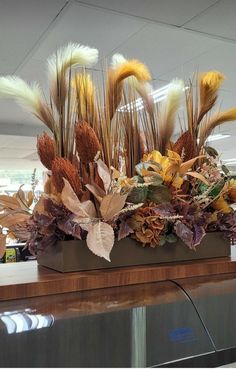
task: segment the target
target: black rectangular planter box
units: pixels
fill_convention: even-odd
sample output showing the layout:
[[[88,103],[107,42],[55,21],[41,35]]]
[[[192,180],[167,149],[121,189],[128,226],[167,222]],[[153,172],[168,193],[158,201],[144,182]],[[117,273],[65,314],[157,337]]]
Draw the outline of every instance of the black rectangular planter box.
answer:
[[[163,246],[159,246],[155,248],[148,247],[144,247],[136,241],[130,238],[126,238],[120,241],[116,241],[111,253],[111,263],[104,259],[93,254],[88,248],[85,241],[76,240],[66,241],[59,241],[54,245],[45,249],[44,251],[40,251],[37,256],[38,264],[61,272],[69,272],[78,271],[95,270],[119,267],[138,266],[151,264],[155,264],[177,262],[230,256],[230,242],[224,239],[222,232],[214,232],[206,234],[201,244],[197,246],[196,251],[189,249],[180,239],[175,243],[167,243]]]

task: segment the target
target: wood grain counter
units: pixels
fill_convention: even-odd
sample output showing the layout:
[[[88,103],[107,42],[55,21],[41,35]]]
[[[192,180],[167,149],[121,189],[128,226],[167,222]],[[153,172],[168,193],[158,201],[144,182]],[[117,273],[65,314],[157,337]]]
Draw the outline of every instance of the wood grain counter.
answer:
[[[0,265],[0,301],[7,300],[49,295],[110,287],[135,284],[201,276],[209,276],[217,274],[233,273],[236,272],[236,248],[233,246],[231,257],[210,259],[188,262],[163,264],[157,265],[122,268],[109,269],[98,271],[63,273],[57,272],[37,265],[37,261],[24,262]]]

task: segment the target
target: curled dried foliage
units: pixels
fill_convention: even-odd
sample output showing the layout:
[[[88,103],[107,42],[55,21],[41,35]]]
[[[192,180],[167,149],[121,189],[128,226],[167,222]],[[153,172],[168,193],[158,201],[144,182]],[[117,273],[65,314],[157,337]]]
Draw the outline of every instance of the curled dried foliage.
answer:
[[[134,238],[141,242],[144,246],[148,245],[152,247],[155,247],[159,245],[161,236],[164,232],[165,222],[164,220],[160,218],[159,214],[157,213],[155,209],[150,206],[146,206],[138,209],[132,216],[128,221],[129,226],[133,229],[134,233]]]
[[[76,148],[80,158],[83,163],[87,164],[93,161],[99,150],[100,151],[101,150],[101,146],[98,139],[96,134],[92,127],[86,122],[81,122],[76,124],[75,129]]]
[[[55,148],[54,141],[48,134],[44,132],[41,136],[38,136],[37,141],[37,150],[41,163],[49,170],[51,170],[53,161],[55,158]]]
[[[180,136],[173,146],[173,148],[172,150],[177,153],[182,157],[183,157],[184,161],[187,161],[193,158],[194,156],[194,144],[192,136],[190,132],[190,131],[187,130]]]
[[[58,192],[59,193],[61,193],[63,189],[64,185],[64,183],[63,178],[67,179],[77,196],[80,196],[82,193],[81,188],[81,184],[78,172],[77,170],[72,163],[68,160],[57,156],[53,162],[52,169],[52,181]]]

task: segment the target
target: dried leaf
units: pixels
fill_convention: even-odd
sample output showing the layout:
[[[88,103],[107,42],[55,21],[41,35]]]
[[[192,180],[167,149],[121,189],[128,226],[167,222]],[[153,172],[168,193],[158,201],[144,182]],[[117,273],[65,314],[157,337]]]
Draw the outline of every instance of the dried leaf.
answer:
[[[23,184],[18,190],[15,196],[15,197],[18,201],[20,205],[21,208],[26,211],[29,211],[29,209],[25,195],[24,191],[22,189]]]
[[[29,191],[27,197],[27,205],[29,208],[32,204],[34,199],[34,192],[33,191]]]
[[[100,204],[102,200],[102,199],[106,194],[104,190],[102,190],[96,183],[92,184],[94,185],[88,184],[85,186],[94,196],[99,202]]]
[[[23,213],[17,213],[15,214],[8,214],[0,217],[0,223],[2,227],[11,228],[11,226],[15,226],[15,225],[29,220],[30,216],[29,214]]]
[[[111,183],[111,174],[108,168],[104,162],[100,159],[96,161],[97,165],[98,173],[103,182],[106,193],[107,193],[110,187]]]
[[[198,179],[208,186],[210,185],[206,178],[201,174],[195,171],[193,172],[187,172],[186,175],[188,175]]]
[[[38,201],[34,207],[33,212],[34,215],[36,212],[40,214],[46,214],[46,212],[44,206],[44,197],[45,196],[41,195]]]
[[[128,194],[122,195],[119,193],[110,193],[103,198],[101,203],[100,210],[102,216],[105,222],[110,220],[118,213],[122,210],[125,204],[127,197]]]
[[[61,199],[63,203],[66,207],[68,209],[79,218],[92,218],[96,217],[96,210],[94,204],[89,200],[84,202],[80,202],[77,196],[73,190],[69,182],[64,178],[64,184],[65,184],[61,194]]]
[[[167,187],[163,185],[158,185],[160,186],[151,186],[149,187],[148,196],[147,198],[151,201],[157,204],[161,204],[166,202],[170,202],[171,198],[170,192],[168,188]]]
[[[88,232],[87,239],[86,238],[88,248],[96,255],[102,257],[107,260],[110,261],[110,253],[113,247],[114,243],[114,233],[113,228],[108,224],[103,222],[99,222],[94,225],[91,225]]]
[[[0,206],[1,204],[4,208],[8,208],[14,210],[21,208],[20,207],[20,205],[16,198],[11,196],[4,195],[0,195]]]
[[[1,234],[0,237],[0,258],[2,258],[4,256],[6,248],[6,237],[8,236]]]
[[[204,155],[200,155],[181,164],[180,167],[179,173],[180,175],[184,175],[193,165],[196,161],[198,159],[203,158],[206,156]]]
[[[129,234],[134,233],[134,230],[130,227],[126,221],[122,221],[120,224],[118,234],[118,241],[119,241],[124,238],[126,238]]]

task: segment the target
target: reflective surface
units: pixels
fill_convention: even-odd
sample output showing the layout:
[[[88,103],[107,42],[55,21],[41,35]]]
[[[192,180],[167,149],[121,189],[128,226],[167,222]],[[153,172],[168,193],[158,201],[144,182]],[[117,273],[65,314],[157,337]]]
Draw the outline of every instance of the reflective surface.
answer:
[[[176,282],[180,284],[191,298],[211,336],[217,351],[218,350],[226,349],[236,347],[236,274],[227,274],[222,276],[190,278],[183,280],[177,280]]]
[[[0,362],[2,367],[41,367],[135,367],[152,366],[187,357],[213,352],[214,349],[193,305],[181,289],[170,281],[76,293],[65,294],[5,302],[0,303],[0,313],[30,309],[37,315],[53,317],[54,324],[49,327],[9,334],[6,325],[2,320],[0,326]]]

